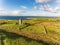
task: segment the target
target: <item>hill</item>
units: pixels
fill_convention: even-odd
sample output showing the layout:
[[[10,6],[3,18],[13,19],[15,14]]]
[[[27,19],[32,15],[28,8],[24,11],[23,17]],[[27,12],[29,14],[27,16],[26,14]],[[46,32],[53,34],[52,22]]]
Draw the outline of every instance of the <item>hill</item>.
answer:
[[[0,33],[1,37],[4,37],[1,39],[1,43],[4,45],[60,45],[60,18],[32,18],[34,19],[24,20],[23,19],[23,24],[20,24],[20,26],[18,21],[20,20],[0,20]]]

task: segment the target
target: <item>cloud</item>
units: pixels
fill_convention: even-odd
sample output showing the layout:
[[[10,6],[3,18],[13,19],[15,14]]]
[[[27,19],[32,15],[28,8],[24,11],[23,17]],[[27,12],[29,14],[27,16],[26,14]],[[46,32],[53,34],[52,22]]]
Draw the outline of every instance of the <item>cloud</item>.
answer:
[[[43,5],[45,6],[41,5],[39,9],[42,11],[46,11],[55,13],[60,12],[60,8],[58,7],[53,7],[47,4],[48,5]]]
[[[27,9],[27,7],[25,6],[19,6],[23,9]]]
[[[60,0],[35,0],[36,3],[45,3],[52,2],[56,2],[60,3]]]
[[[19,10],[15,10],[11,11],[3,10],[0,9],[0,15],[17,15],[21,12]]]
[[[0,15],[9,16],[15,16],[24,15],[24,11],[18,10],[12,10],[8,12],[9,11],[4,10],[0,10]]]
[[[40,11],[49,11],[49,12],[53,11],[52,7],[47,3],[53,0],[36,0],[36,3],[41,3],[45,5],[42,5],[39,6],[35,5],[37,6]],[[45,4],[45,3],[46,3],[47,4]]]
[[[46,3],[51,1],[53,0],[35,0],[37,4],[38,3],[44,3],[45,2]]]
[[[60,13],[53,13],[44,11],[40,11],[36,10],[35,12],[35,10],[29,11],[23,12],[25,11],[19,10],[13,10],[9,12],[5,10],[0,10],[0,14],[6,16],[60,16]],[[56,7],[56,9],[57,9],[57,8]]]
[[[18,9],[18,10],[10,10],[10,11],[0,8],[0,15],[4,15],[4,16],[57,16],[57,14],[58,14],[58,16],[60,16],[60,13],[51,13],[51,12],[57,12],[57,11],[60,11],[59,9],[59,7],[55,7],[55,8],[52,7],[50,5],[47,4],[47,5],[44,5],[44,6],[42,5],[39,7],[39,10],[36,10],[38,7],[36,6],[33,7],[34,9],[30,10],[27,11],[27,10],[24,10],[24,9]],[[40,11],[40,10],[42,10]],[[35,10],[34,10],[35,9]]]
[[[18,15],[20,12],[20,10],[13,10],[15,11],[11,11],[11,15]]]
[[[26,12],[25,10],[12,10],[14,11],[10,11],[10,15],[16,15],[16,16],[20,15],[24,15]]]
[[[4,10],[4,8],[0,8],[0,10]]]
[[[20,6],[20,9],[14,10],[9,10],[9,11],[5,9],[1,8],[0,9],[0,15],[15,15],[15,16],[19,15],[24,14],[27,8],[26,6]]]
[[[60,15],[60,13],[54,13],[43,11],[30,11],[28,12],[23,14],[22,16],[55,16],[59,17]]]
[[[60,2],[60,0],[56,0],[56,2]]]
[[[37,6],[34,6],[34,9],[37,9]]]
[[[0,8],[0,15],[3,15],[8,13],[2,8]]]
[[[44,11],[45,10],[44,6],[41,5],[39,8],[39,10]]]
[[[35,9],[36,7],[41,11],[46,11],[55,13],[60,12],[60,7],[58,6],[54,7],[49,4],[48,2],[52,2],[50,3],[56,2],[60,2],[60,0],[35,0],[37,4],[38,3],[41,3],[40,6],[38,6],[36,5]],[[42,5],[43,4],[45,5]]]

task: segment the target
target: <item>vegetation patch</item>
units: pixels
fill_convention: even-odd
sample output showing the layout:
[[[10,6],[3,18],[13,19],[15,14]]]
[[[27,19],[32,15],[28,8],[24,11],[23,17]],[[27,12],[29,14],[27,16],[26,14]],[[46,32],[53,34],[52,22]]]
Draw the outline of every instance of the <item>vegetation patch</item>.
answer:
[[[0,36],[3,37],[1,41],[3,42],[0,42],[4,45],[60,45],[60,18],[36,18],[34,19],[35,18],[27,20],[22,20],[22,24],[19,24],[19,20],[0,20]]]

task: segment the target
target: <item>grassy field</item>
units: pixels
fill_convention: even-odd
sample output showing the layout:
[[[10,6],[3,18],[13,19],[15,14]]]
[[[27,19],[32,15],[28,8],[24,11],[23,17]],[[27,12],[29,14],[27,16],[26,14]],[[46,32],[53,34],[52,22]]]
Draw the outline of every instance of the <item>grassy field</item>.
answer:
[[[22,19],[22,24],[19,24],[19,20],[0,20],[0,37],[2,37],[0,40],[0,44],[3,45],[60,45],[60,18],[31,18],[33,19],[23,20]]]

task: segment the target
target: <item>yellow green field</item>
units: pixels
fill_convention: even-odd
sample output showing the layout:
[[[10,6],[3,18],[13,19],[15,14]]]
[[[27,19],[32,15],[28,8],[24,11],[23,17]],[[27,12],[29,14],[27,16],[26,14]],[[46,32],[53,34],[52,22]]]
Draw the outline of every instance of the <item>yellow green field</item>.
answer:
[[[0,38],[0,44],[3,45],[60,45],[60,18],[31,18],[33,19],[23,20],[22,19],[22,24],[19,24],[19,20],[0,20],[0,36],[1,40]],[[1,39],[1,37],[2,37],[2,38]]]

